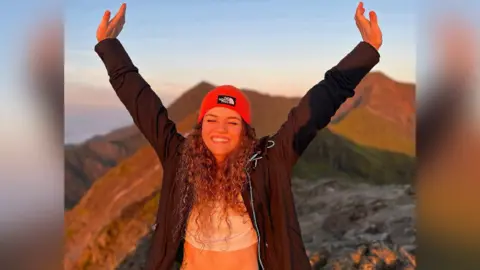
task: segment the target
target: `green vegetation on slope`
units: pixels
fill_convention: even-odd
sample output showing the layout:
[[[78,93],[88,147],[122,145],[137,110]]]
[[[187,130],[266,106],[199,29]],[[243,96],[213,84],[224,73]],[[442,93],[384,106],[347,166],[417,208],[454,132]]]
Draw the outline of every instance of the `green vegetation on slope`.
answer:
[[[415,159],[407,155],[367,147],[358,145],[347,139],[333,133],[329,129],[324,129],[318,133],[318,135],[305,151],[294,169],[294,176],[302,178],[317,179],[322,177],[343,176],[375,184],[392,184],[411,183],[414,171]]]
[[[368,111],[369,110],[363,107],[354,109],[350,112],[337,123],[333,123],[329,125],[329,129],[334,132],[350,139],[356,143],[367,146],[390,151],[395,152],[403,153],[411,156],[415,156],[415,145],[413,142],[413,138],[408,138],[397,124],[386,119],[377,116]]]

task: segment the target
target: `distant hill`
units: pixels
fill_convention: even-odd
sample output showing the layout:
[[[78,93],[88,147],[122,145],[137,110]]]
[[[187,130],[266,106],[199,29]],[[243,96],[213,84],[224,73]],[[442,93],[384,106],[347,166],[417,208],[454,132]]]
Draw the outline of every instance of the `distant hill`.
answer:
[[[65,145],[65,206],[68,210],[75,205],[97,179],[103,176],[110,169],[118,165],[120,161],[133,155],[141,146],[145,145],[146,141],[142,134],[135,129],[129,127],[117,130],[105,136],[97,136],[79,145]]]
[[[407,84],[396,82],[382,73],[374,72],[367,75],[357,88],[355,96],[347,101],[339,110],[328,128],[334,132],[350,139],[356,143],[376,148],[413,155],[414,151],[415,88],[413,84]],[[146,145],[146,141],[135,126],[130,126],[115,131],[104,136],[98,136],[82,144],[76,145],[66,145],[65,156],[65,193],[66,209],[71,209],[80,199],[95,181],[120,162],[134,154],[138,149]],[[273,133],[285,120],[289,110],[298,103],[299,98],[289,98],[269,95],[245,89],[246,94],[251,102],[253,117],[252,124],[255,128],[258,136],[262,136]],[[174,102],[168,107],[169,115],[176,124],[179,131],[185,132],[191,129],[195,123],[197,111],[204,95],[216,86],[206,82],[201,82],[185,92]]]
[[[65,254],[64,259],[65,269],[88,269],[96,262],[95,254],[100,254],[104,257],[111,245],[118,249],[122,247],[116,238],[118,233],[130,235],[125,240],[129,248],[135,245],[136,239],[147,232],[146,224],[153,224],[154,213],[157,207],[158,199],[154,199],[156,193],[160,187],[163,171],[154,152],[151,147],[143,147],[131,157],[123,161],[113,169],[109,170],[105,175],[97,180],[77,205],[71,210],[65,212],[65,231],[64,246]],[[130,229],[123,227],[118,229],[117,225],[125,225],[125,221],[119,224],[114,221],[120,219],[126,215],[142,213],[142,209],[136,209],[136,205],[142,205],[150,198],[152,206],[142,206],[146,212],[144,218],[135,218],[131,220],[134,224],[141,224]],[[107,260],[103,266],[96,269],[112,269],[111,262]],[[125,256],[130,249],[123,249],[124,254],[115,254],[115,256]]]
[[[414,134],[415,132],[416,105],[415,100],[415,85],[411,83],[404,83],[395,81],[381,72],[375,72],[364,78],[359,86],[359,89],[363,89],[363,95],[368,102],[367,107],[373,112],[385,118],[400,124],[404,129],[406,134]]]
[[[371,147],[404,153],[414,157],[415,153],[415,122],[416,116],[415,85],[410,83],[404,83],[398,82],[390,78],[381,72],[373,72],[364,78],[357,88],[355,96],[344,103],[336,114],[335,118],[329,126],[329,129],[336,133],[352,139],[354,142]]]

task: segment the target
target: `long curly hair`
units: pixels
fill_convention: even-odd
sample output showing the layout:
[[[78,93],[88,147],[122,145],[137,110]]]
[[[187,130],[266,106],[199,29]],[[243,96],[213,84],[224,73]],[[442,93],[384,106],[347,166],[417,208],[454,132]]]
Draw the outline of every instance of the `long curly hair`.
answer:
[[[174,237],[180,237],[182,231],[185,227],[188,219],[187,213],[194,209],[197,214],[194,220],[199,229],[206,232],[211,223],[214,211],[219,211],[220,219],[223,220],[230,226],[227,215],[230,210],[243,216],[247,213],[244,205],[240,199],[241,192],[247,183],[247,176],[245,170],[249,157],[253,154],[255,146],[257,142],[255,131],[251,126],[243,122],[243,130],[239,144],[235,150],[230,153],[223,163],[218,164],[214,156],[203,141],[201,124],[196,125],[193,130],[187,137],[182,146],[181,151],[181,158],[175,181],[180,186],[181,200],[177,207],[176,211],[180,218],[174,232]],[[215,209],[219,203],[223,207]]]

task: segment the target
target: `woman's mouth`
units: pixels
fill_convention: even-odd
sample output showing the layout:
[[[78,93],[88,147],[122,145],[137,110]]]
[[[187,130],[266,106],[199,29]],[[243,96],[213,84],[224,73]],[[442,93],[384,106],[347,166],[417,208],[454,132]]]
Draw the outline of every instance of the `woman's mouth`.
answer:
[[[227,137],[221,136],[212,136],[211,138],[212,142],[217,143],[227,143],[231,140]]]

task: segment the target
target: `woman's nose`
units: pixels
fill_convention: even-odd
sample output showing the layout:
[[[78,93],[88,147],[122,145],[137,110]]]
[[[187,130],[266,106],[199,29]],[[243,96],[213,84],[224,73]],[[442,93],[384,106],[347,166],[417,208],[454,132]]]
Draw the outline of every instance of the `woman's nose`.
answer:
[[[220,132],[226,133],[228,130],[228,125],[225,123],[220,123],[218,129]]]

